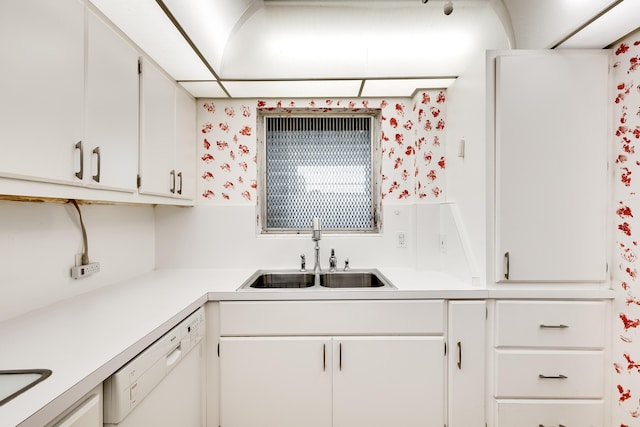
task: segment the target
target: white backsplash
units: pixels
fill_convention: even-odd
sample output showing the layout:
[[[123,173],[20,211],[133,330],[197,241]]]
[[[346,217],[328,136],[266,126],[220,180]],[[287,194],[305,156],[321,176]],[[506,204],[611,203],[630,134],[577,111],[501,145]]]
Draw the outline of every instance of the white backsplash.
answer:
[[[82,252],[82,235],[76,211],[71,204],[0,201],[0,293],[0,321],[43,306],[151,271],[154,267],[155,249],[153,208],[137,206],[81,205],[84,220],[88,235],[90,260],[101,264],[101,272],[79,280],[70,278],[70,269],[74,262],[75,254]]]

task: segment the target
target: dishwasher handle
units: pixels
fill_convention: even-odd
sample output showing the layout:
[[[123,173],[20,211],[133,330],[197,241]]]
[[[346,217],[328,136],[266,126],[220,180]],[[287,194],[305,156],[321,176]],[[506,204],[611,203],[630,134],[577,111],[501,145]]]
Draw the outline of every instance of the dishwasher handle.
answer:
[[[180,360],[182,353],[181,344],[180,344],[167,354],[166,359],[166,364],[167,368],[171,368],[174,364]]]

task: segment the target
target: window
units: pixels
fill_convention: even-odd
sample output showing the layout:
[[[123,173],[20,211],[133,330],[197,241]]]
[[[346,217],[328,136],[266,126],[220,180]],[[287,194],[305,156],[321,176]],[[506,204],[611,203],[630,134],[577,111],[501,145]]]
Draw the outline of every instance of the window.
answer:
[[[314,217],[320,218],[323,230],[338,232],[378,232],[376,209],[378,198],[377,175],[379,171],[374,134],[375,120],[379,115],[370,112],[361,115],[345,114],[339,115],[265,114],[261,116],[262,134],[260,168],[262,181],[260,185],[260,204],[263,232],[309,232]]]

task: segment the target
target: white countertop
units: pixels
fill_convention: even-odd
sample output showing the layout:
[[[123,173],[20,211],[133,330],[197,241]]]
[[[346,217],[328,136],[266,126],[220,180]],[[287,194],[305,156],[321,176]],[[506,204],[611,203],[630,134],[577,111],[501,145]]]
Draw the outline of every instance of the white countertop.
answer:
[[[181,270],[160,270],[49,306],[0,323],[0,370],[31,369],[49,369],[53,371],[52,376],[0,407],[0,426],[41,426],[66,409],[189,314],[208,301],[241,300],[388,299],[474,299],[497,298],[613,298],[613,292],[602,288],[586,289],[574,286],[561,288],[517,287],[489,289],[470,286],[444,273],[418,271],[407,269],[379,269],[398,290],[260,290],[236,291],[238,287],[254,273],[256,269],[232,270],[185,269]]]

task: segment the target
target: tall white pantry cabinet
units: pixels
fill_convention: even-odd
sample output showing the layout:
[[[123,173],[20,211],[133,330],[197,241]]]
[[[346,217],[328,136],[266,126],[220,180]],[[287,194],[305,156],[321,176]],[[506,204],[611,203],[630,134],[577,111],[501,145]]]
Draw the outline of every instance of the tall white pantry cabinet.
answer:
[[[610,129],[609,96],[611,85],[609,74],[610,50],[516,51],[491,52],[487,53],[487,135],[488,196],[487,284],[498,292],[505,289],[513,298],[490,301],[488,324],[488,425],[496,427],[547,426],[577,426],[604,427],[610,425],[610,388],[608,384],[611,342],[610,334],[611,305],[608,300],[586,296],[589,289],[600,289],[604,296],[609,286],[609,218],[607,212],[611,183],[608,172]],[[573,288],[574,298],[558,298],[556,292]],[[531,299],[531,294],[546,289],[538,299]]]

